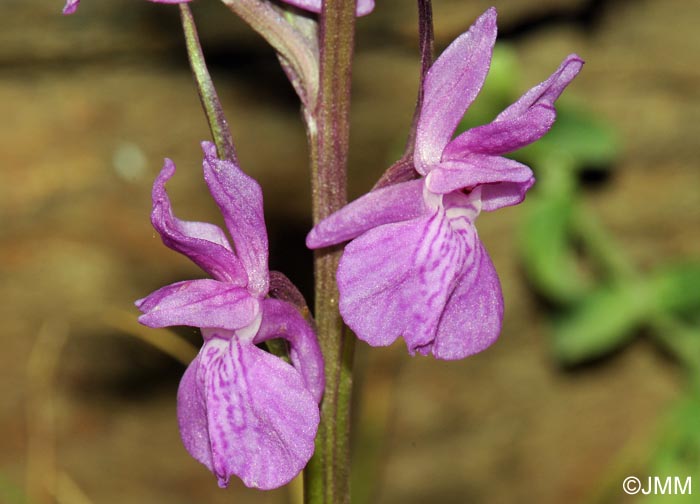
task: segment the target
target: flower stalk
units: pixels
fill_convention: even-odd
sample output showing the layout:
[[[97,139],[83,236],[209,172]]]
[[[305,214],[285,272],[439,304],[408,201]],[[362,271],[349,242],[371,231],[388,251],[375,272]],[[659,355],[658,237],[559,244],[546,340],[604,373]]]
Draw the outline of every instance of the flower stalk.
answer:
[[[188,57],[200,100],[208,122],[217,150],[218,157],[237,163],[237,157],[230,130],[219,99],[206,65],[192,13],[188,5],[184,3],[179,5],[182,25],[186,43]]]
[[[354,344],[352,336],[344,325],[338,310],[338,292],[335,276],[342,249],[338,246],[314,252],[315,285],[315,311],[319,340],[325,363],[326,387],[321,409],[321,420],[316,441],[316,450],[304,474],[305,504],[334,503],[350,503],[349,474],[350,456],[349,443],[350,409]],[[319,96],[315,109],[305,111],[311,155],[313,223],[316,224],[346,204],[346,171],[348,155],[351,76],[355,23],[355,2],[351,0],[325,0],[319,21],[320,61]]]

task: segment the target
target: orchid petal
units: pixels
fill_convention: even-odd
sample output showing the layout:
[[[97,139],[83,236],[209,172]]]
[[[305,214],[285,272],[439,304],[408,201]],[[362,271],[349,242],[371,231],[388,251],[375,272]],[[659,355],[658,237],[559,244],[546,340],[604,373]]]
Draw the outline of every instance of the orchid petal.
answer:
[[[323,0],[282,0],[286,3],[312,12],[321,13]],[[363,16],[371,13],[374,8],[375,4],[374,0],[357,0],[356,15],[359,16]]]
[[[473,154],[463,160],[442,162],[439,166],[429,173],[426,179],[426,186],[429,191],[440,194],[445,194],[462,189],[470,190],[478,186],[481,187],[482,210],[490,211],[522,202],[527,191],[534,183],[534,177],[530,168],[516,161],[504,157]]]
[[[464,258],[465,251],[461,239],[451,230],[444,208],[440,207],[432,214],[408,221],[376,227],[347,244],[339,265],[337,277],[340,294],[339,307],[344,320],[359,338],[374,346],[387,346],[402,334],[411,353],[432,342],[442,310],[448,298]]]
[[[577,54],[571,54],[565,58],[558,68],[549,78],[532,88],[527,92],[516,102],[504,110],[496,117],[495,121],[509,120],[519,116],[535,105],[543,105],[553,107],[556,100],[576,76],[582,68],[584,62]]]
[[[450,44],[432,66],[426,76],[424,84],[424,97],[417,127],[415,159],[417,170],[424,175],[436,164],[440,162],[444,150],[462,117],[481,89],[489,69],[497,32],[496,21],[496,9],[490,8],[463,34]]]
[[[408,220],[417,217],[425,212],[422,196],[423,186],[423,179],[418,179],[389,186],[370,192],[349,204],[320,222],[311,230],[306,239],[307,247],[314,249],[336,244],[354,238],[362,233],[379,225]]]
[[[493,154],[500,154],[514,151],[532,143],[548,132],[555,120],[556,113],[553,107],[540,104],[536,104],[519,116],[494,122],[467,130],[448,144],[444,152],[443,160],[458,160],[472,153]]]
[[[287,340],[290,345],[290,359],[303,378],[305,385],[319,404],[323,395],[324,383],[324,365],[320,348],[313,329],[294,306],[286,302],[269,298],[262,301],[262,324],[254,340],[256,344],[275,338],[281,338]]]
[[[443,159],[457,159],[470,153],[500,154],[516,150],[532,143],[540,138],[551,128],[557,114],[553,104],[582,68],[584,62],[577,55],[573,54],[568,56],[550,77],[524,94],[519,100],[499,114],[492,123],[471,129],[454,139],[446,148]]]
[[[466,237],[470,244],[463,275],[459,279],[455,288],[442,314],[432,348],[432,353],[437,359],[450,360],[460,359],[484,350],[496,340],[500,332],[503,315],[503,301],[500,283],[491,259],[476,234],[476,230],[472,228]]]
[[[79,5],[80,4],[80,0],[67,0],[62,12],[63,15],[70,15],[76,12]]]
[[[249,290],[256,295],[263,295],[267,293],[269,283],[268,266],[268,243],[263,211],[263,201],[261,188],[255,180],[247,175],[233,162],[219,159],[214,144],[210,142],[201,142],[204,153],[203,167],[205,180],[214,199],[222,212],[227,227],[233,239],[237,254],[247,273]]]
[[[241,329],[251,324],[260,312],[259,301],[250,295],[245,288],[226,283],[208,279],[200,279],[180,282],[166,286],[137,301],[136,306],[144,313],[138,319],[140,323],[154,328],[181,325],[204,328],[219,328],[233,330]]]
[[[534,176],[524,183],[509,182],[505,182],[493,184],[488,184],[481,186],[481,209],[488,212],[500,209],[505,207],[517,205],[524,201],[527,191],[534,185],[535,181]]]
[[[231,475],[238,475],[248,487],[264,489],[277,488],[289,482],[303,469],[314,451],[314,440],[319,420],[318,406],[295,369],[280,359],[249,344],[241,343],[237,338],[225,339],[215,337],[206,341],[198,357],[184,377],[178,395],[178,415],[183,442],[191,455],[210,469],[217,476],[220,486],[226,487]]]
[[[196,222],[188,222],[177,219],[172,212],[171,203],[165,188],[165,183],[171,178],[175,171],[175,165],[170,159],[166,159],[163,168],[154,183],[152,192],[153,206],[151,217],[152,224],[166,246],[186,256],[214,278],[236,285],[243,286],[247,285],[247,276],[240,262],[233,252],[222,230],[213,224]]]

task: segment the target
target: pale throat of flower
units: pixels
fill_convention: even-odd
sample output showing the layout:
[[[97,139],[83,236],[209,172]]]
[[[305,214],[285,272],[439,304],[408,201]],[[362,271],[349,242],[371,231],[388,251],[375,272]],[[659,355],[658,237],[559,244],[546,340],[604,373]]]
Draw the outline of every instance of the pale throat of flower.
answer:
[[[243,328],[236,330],[236,334],[241,342],[252,342],[255,336],[256,336],[261,325],[262,317],[262,311],[258,302],[258,307],[256,316],[251,323],[247,326]]]
[[[482,208],[481,195],[481,185],[469,190],[455,191],[445,194],[434,193],[427,188],[427,183],[423,188],[423,198],[425,206],[431,211],[439,211],[440,208],[444,208],[446,217],[450,223],[450,227],[455,231],[466,229],[472,226],[480,213]]]

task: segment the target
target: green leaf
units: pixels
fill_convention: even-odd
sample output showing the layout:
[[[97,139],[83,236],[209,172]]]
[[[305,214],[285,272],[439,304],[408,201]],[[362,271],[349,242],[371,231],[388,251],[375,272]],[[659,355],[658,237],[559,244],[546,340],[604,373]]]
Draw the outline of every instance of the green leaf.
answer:
[[[9,479],[3,472],[0,472],[0,502],[8,504],[26,504],[28,500],[22,488]]]
[[[681,478],[681,485],[685,483],[686,477],[691,476],[695,485],[700,475],[700,415],[700,400],[696,390],[689,393],[674,406],[664,425],[664,429],[659,442],[653,454],[649,473],[654,476],[658,476],[664,479],[668,476]],[[651,496],[643,502],[652,503],[676,502],[667,495],[663,496]],[[677,502],[686,502],[690,498],[686,495],[678,496]]]
[[[700,345],[695,332],[690,330],[683,324],[673,323],[672,315],[683,313],[696,313],[700,305],[700,263],[688,263],[666,267],[646,278],[633,280],[601,288],[587,296],[566,318],[562,319],[555,329],[554,340],[555,353],[563,362],[574,363],[604,355],[625,343],[639,326],[649,324],[662,333],[662,339],[675,353],[691,362],[698,362],[697,352]]]
[[[602,287],[587,296],[575,310],[557,324],[554,333],[554,351],[559,359],[567,363],[576,363],[601,356],[621,346],[630,339],[635,329],[645,321],[655,301],[646,284],[637,281],[627,283]]]
[[[509,105],[521,92],[518,88],[521,77],[520,67],[515,50],[507,44],[497,43],[494,49],[491,65],[484,86],[485,99],[492,101],[499,101],[503,104]],[[496,110],[495,113],[500,113],[500,110]]]
[[[664,311],[674,313],[697,313],[700,308],[700,262],[689,262],[668,266],[652,275],[650,282],[656,299],[657,306]]]
[[[574,204],[572,198],[536,198],[528,199],[524,209],[528,212],[521,228],[520,245],[523,266],[528,277],[538,291],[551,301],[561,304],[571,304],[580,299],[589,290],[589,283],[578,265],[576,256],[570,241],[570,224]]]

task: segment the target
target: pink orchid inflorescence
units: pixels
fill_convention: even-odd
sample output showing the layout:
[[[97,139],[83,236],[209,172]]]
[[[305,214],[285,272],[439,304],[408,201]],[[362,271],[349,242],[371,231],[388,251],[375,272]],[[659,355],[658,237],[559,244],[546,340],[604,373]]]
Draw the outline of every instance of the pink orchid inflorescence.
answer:
[[[417,124],[413,164],[419,178],[375,190],[352,202],[316,225],[307,237],[307,246],[314,249],[352,240],[346,246],[337,271],[340,311],[344,320],[359,338],[374,346],[386,346],[403,335],[410,353],[431,354],[438,359],[460,359],[483,350],[493,343],[500,333],[503,311],[501,286],[492,262],[477,234],[475,220],[481,211],[491,211],[522,202],[534,179],[531,168],[501,155],[535,142],[549,130],[555,119],[554,102],[581,69],[583,62],[577,55],[569,55],[548,79],[531,89],[488,124],[470,129],[453,139],[454,132],[466,111],[480,91],[489,69],[497,32],[495,8],[491,8],[445,50],[428,71],[423,84],[423,100]]]

